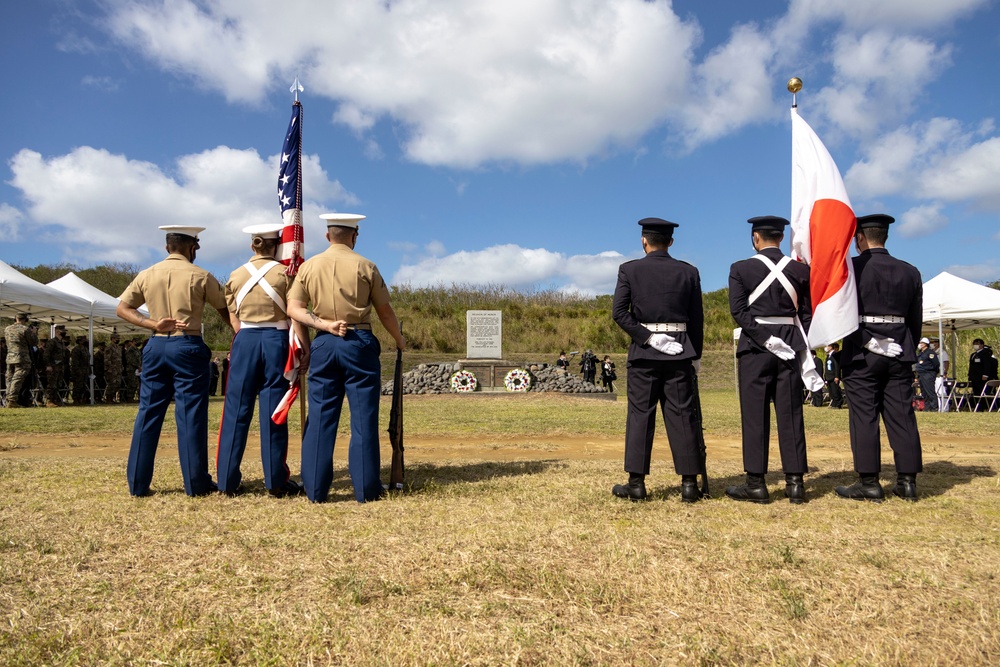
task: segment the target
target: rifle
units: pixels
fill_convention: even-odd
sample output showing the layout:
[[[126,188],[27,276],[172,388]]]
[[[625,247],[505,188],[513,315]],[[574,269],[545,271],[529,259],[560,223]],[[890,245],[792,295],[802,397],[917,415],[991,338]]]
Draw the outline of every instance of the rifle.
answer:
[[[700,491],[703,498],[710,498],[707,470],[707,449],[704,437],[703,416],[700,399],[700,393],[698,383],[698,374],[692,367],[693,375],[693,389],[694,409],[698,424],[697,435],[697,443],[699,448],[700,458],[700,475],[702,479]]]
[[[404,488],[403,482],[404,478],[403,412],[402,351],[397,347],[391,408],[388,429],[392,450],[392,459],[389,486],[389,490],[400,491]]]

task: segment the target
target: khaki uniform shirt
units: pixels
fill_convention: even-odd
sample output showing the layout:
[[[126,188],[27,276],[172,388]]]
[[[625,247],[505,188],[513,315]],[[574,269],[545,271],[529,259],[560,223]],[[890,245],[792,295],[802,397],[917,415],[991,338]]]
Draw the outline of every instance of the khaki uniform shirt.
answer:
[[[288,294],[288,298],[306,303],[318,317],[330,320],[344,320],[349,324],[370,324],[372,306],[381,306],[389,303],[389,291],[375,264],[343,244],[334,244],[322,253],[307,260],[301,265],[295,280]]]
[[[254,323],[281,322],[287,320],[287,316],[264,289],[258,283],[248,292],[237,309],[236,297],[250,278],[250,273],[245,266],[241,266],[231,273],[229,281],[225,284],[225,296],[229,311],[237,315],[239,321]],[[287,309],[287,294],[294,278],[285,275],[286,267],[280,263],[270,269],[261,280],[271,286],[276,294],[282,298]],[[249,261],[257,270],[267,263],[274,260],[272,256],[256,255]]]
[[[189,262],[183,255],[171,253],[166,259],[140,272],[119,298],[126,304],[136,308],[145,303],[152,319],[173,318],[187,323],[187,333],[200,336],[204,307],[206,303],[217,309],[226,309],[226,301],[222,286],[208,271]]]

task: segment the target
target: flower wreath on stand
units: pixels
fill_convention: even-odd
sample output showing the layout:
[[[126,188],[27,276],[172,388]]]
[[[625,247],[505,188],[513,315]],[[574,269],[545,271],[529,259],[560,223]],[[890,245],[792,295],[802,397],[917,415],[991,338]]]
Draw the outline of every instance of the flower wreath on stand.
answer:
[[[450,384],[452,391],[463,393],[475,392],[478,382],[476,377],[472,372],[465,370],[461,370],[454,373],[450,379]]]
[[[530,388],[532,381],[532,376],[527,370],[518,368],[510,371],[505,375],[504,383],[507,391],[514,392],[527,392]]]

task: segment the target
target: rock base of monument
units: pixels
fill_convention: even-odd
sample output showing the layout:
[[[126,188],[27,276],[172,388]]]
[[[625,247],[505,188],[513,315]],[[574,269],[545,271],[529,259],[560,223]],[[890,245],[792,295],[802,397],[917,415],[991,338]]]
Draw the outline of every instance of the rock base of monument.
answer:
[[[581,377],[544,363],[528,363],[518,365],[504,359],[464,359],[457,362],[421,364],[403,374],[403,394],[440,394],[455,393],[450,384],[451,375],[458,370],[468,370],[477,377],[477,390],[467,395],[488,395],[499,393],[515,396],[527,393],[540,393],[544,392],[570,394],[613,401],[617,399],[617,395],[606,390],[601,386],[583,381]],[[528,392],[507,392],[504,382],[507,373],[514,368],[525,368],[532,375],[532,384]],[[382,394],[390,395],[394,387],[391,380],[382,385]]]

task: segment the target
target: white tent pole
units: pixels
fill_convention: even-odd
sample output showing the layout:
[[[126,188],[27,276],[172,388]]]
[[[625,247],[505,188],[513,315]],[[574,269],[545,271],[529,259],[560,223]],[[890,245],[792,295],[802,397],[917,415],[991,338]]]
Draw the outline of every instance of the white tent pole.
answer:
[[[943,305],[939,305],[938,332],[938,340],[940,345],[940,349],[944,350],[946,346],[943,336],[943,325],[942,321]],[[946,376],[944,371],[943,362],[940,363],[939,370],[939,375]]]
[[[89,360],[89,371],[88,375],[90,395],[90,404],[95,406],[95,378],[94,371],[93,348],[93,304],[91,307],[91,316],[89,321],[88,332]]]

